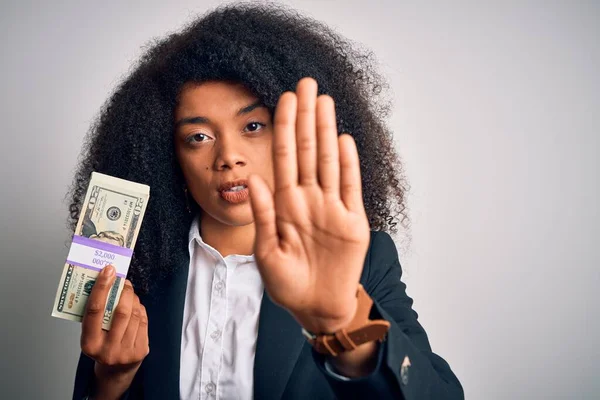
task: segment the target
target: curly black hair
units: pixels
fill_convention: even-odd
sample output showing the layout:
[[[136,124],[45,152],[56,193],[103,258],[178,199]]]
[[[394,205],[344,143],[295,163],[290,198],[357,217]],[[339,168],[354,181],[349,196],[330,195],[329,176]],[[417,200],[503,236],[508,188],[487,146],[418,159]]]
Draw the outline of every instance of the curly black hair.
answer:
[[[335,100],[338,131],[350,133],[356,141],[360,159],[364,202],[371,229],[396,233],[398,220],[406,229],[410,226],[404,197],[409,188],[400,159],[394,148],[393,137],[384,122],[390,111],[390,102],[384,98],[386,83],[376,70],[373,53],[341,36],[325,25],[283,5],[242,3],[221,6],[197,18],[180,31],[152,41],[129,75],[121,82],[102,108],[86,137],[73,184],[68,194],[70,201],[69,227],[75,229],[92,171],[150,185],[150,198],[135,248],[129,276],[136,289],[144,293],[151,291],[152,283],[169,276],[186,254],[189,226],[199,207],[194,202],[192,213],[188,209],[189,201],[183,189],[185,182],[174,151],[174,111],[183,83],[213,80],[241,82],[268,107],[272,116],[279,96],[285,91],[294,91],[298,81],[306,75],[315,78],[319,86],[319,94],[326,93]]]

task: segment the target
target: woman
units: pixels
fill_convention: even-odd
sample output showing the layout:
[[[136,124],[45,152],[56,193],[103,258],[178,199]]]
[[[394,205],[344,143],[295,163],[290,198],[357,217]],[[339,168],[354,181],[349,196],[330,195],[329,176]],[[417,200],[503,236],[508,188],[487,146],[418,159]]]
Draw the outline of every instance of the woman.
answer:
[[[463,398],[462,387],[446,362],[433,352],[406,295],[395,245],[385,230],[394,231],[398,217],[407,226],[404,202],[405,184],[390,133],[382,122],[386,109],[375,102],[383,84],[366,57],[325,26],[280,6],[246,5],[221,7],[152,46],[108,102],[92,132],[72,190],[71,218],[76,223],[91,170],[150,185],[151,197],[135,250],[129,277],[109,332],[101,331],[101,317],[106,295],[115,278],[112,268],[104,269],[92,290],[82,325],[82,355],[77,369],[74,398],[184,399],[241,398],[273,399],[346,398]]]

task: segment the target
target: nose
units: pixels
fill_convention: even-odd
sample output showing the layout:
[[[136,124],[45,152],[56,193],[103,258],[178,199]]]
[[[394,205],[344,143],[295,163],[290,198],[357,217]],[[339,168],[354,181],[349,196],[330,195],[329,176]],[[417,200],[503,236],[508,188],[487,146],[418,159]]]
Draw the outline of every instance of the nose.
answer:
[[[240,135],[225,135],[216,143],[216,149],[215,168],[218,170],[231,169],[235,166],[246,166],[246,159],[243,152],[243,143],[235,137]]]

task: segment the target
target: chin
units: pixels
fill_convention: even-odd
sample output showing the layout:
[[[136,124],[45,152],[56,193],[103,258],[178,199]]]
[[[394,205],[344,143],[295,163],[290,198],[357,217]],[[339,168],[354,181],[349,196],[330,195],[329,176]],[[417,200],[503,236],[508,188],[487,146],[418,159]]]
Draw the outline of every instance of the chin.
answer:
[[[243,210],[232,210],[228,212],[221,212],[216,219],[225,225],[234,226],[243,226],[248,225],[254,223],[252,211],[249,204],[248,205],[247,210],[245,206]]]

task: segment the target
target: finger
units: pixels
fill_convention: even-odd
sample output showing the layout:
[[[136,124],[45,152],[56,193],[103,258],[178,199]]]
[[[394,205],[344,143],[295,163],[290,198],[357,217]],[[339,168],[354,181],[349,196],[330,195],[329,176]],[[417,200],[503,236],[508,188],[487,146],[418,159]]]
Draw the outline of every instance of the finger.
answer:
[[[275,188],[276,191],[283,190],[297,185],[298,179],[295,137],[296,105],[297,100],[296,95],[292,92],[285,92],[279,99],[276,109],[274,119],[273,157]]]
[[[315,113],[318,88],[317,82],[312,78],[308,77],[301,79],[298,83],[296,91],[297,95],[296,141],[298,162],[298,181],[300,185],[317,184],[317,157],[316,152],[317,148],[316,129],[316,117]]]
[[[139,326],[136,337],[135,344],[136,351],[141,351],[147,354],[149,350],[148,329],[148,319],[147,312],[144,305],[140,303],[140,312],[141,310]]]
[[[141,305],[138,296],[134,294],[131,315],[129,322],[123,336],[121,343],[122,347],[126,348],[130,348],[134,347],[135,341],[137,334],[138,329],[141,316]]]
[[[81,342],[82,350],[86,353],[93,352],[93,348],[101,345],[104,335],[102,328],[105,307],[108,295],[116,276],[115,268],[109,265],[104,268],[98,276],[94,284],[86,304],[86,309],[83,316],[82,323],[82,329]]]
[[[344,203],[347,209],[353,212],[364,212],[364,206],[362,196],[362,186],[360,170],[360,165],[358,153],[355,141],[349,134],[342,134],[339,138],[341,178],[341,185],[340,189],[342,202]]]
[[[340,197],[340,173],[338,143],[338,136],[335,109],[335,104],[332,98],[327,95],[321,95],[317,100],[317,123],[318,157],[318,176],[320,185],[323,191],[328,194]]]
[[[278,246],[279,241],[277,231],[275,215],[275,210],[273,196],[266,182],[259,175],[250,175],[248,183],[250,190],[250,197],[255,226],[255,247],[254,252],[257,257],[261,257],[267,254]]]
[[[110,330],[107,336],[107,340],[109,344],[120,344],[123,338],[124,333],[128,325],[131,315],[133,304],[134,295],[133,288],[129,280],[125,280],[125,282],[118,304],[114,311],[111,329]]]

